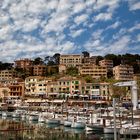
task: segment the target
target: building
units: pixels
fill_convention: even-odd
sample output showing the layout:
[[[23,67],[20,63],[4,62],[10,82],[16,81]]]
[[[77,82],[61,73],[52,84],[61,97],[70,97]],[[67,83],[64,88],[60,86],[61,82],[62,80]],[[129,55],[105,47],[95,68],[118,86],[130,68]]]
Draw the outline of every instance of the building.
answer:
[[[15,66],[16,68],[20,68],[24,70],[28,70],[29,66],[31,66],[33,63],[34,62],[30,59],[24,58],[26,59],[15,60]]]
[[[115,79],[118,80],[133,80],[133,78],[134,70],[132,66],[126,65],[121,65],[123,64],[116,66],[113,68],[113,74]]]
[[[60,64],[62,65],[59,65],[59,73],[61,74],[65,74],[66,72],[66,65],[62,64],[64,65]]]
[[[109,94],[109,83],[83,83],[82,88],[81,86],[82,90],[82,94],[85,94],[90,96],[90,99],[99,100],[108,100],[110,95]]]
[[[33,75],[36,76],[45,76],[46,74],[46,65],[34,65],[33,68]]]
[[[81,93],[81,79],[79,79],[75,77],[61,77],[63,78],[59,78],[57,81],[58,85],[58,92],[61,93],[65,93],[75,94],[79,93],[77,94]]]
[[[105,59],[100,61],[99,60],[99,65],[103,67],[106,67],[108,71],[111,70],[112,72],[113,68],[113,62],[114,61]]]
[[[31,77],[27,77],[25,80],[25,94],[28,95],[33,95],[46,94],[46,78],[45,77],[37,76],[29,76]]]
[[[92,56],[90,57],[84,57],[82,62],[88,64],[92,64],[96,65],[96,61],[97,57],[96,56]]]
[[[107,68],[105,67],[100,66],[92,64],[83,64],[79,69],[80,75],[89,75],[94,78],[97,79],[103,77],[107,77]]]
[[[60,55],[60,63],[58,64],[62,65],[66,65],[68,67],[76,67],[82,64],[82,60],[83,56],[81,55],[76,54],[72,54],[70,55]]]
[[[13,79],[16,75],[15,71],[11,70],[1,70],[0,73],[0,81]]]
[[[17,82],[19,83],[14,83],[9,86],[9,91],[10,89],[9,94],[9,95],[13,97],[14,96],[23,97],[24,95],[24,91],[25,87],[24,86],[24,82]]]

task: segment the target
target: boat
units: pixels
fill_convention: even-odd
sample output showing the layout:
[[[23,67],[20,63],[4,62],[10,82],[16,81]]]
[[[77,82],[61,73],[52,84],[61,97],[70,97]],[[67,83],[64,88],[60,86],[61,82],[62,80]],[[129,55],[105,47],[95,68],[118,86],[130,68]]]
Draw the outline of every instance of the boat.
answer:
[[[76,121],[78,122],[72,122],[71,127],[73,128],[80,129],[84,129],[86,125],[84,122],[80,122]]]
[[[49,118],[51,119],[46,119],[46,123],[49,124],[60,124],[60,120],[53,118]]]
[[[96,132],[103,132],[104,128],[104,126],[99,124],[87,124],[86,127],[87,132],[88,130]]]
[[[2,114],[2,118],[11,117],[12,117],[12,113],[7,111],[3,111]]]
[[[136,125],[138,124],[134,125],[129,125],[126,127],[122,127],[119,132],[121,136],[129,136],[133,137],[133,136],[137,137],[140,136],[140,125]]]
[[[37,114],[30,114],[29,119],[29,121],[38,121],[39,115]]]
[[[45,118],[43,114],[39,114],[38,122],[43,123],[45,122]]]
[[[65,120],[64,122],[64,126],[67,127],[71,127],[72,123],[73,122],[69,120]]]

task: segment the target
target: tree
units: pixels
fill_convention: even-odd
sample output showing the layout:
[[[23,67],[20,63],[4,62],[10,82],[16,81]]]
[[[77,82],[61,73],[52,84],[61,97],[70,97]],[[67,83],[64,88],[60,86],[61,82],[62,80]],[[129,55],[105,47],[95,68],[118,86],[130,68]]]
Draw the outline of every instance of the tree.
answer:
[[[93,83],[93,78],[90,76],[88,75],[84,77],[84,78],[87,84],[88,83]]]
[[[119,57],[116,55],[112,54],[108,54],[104,56],[105,59],[112,60],[115,67],[116,66],[118,65],[121,64],[121,57],[119,55]]]
[[[57,66],[58,65],[60,60],[60,54],[59,53],[55,53],[53,56],[54,62]]]
[[[9,94],[8,90],[4,89],[2,90],[3,98],[3,103],[5,98],[7,95],[8,97],[8,92]]]
[[[36,65],[44,64],[43,59],[39,57],[38,57],[34,59],[33,64]]]
[[[100,60],[101,60],[105,59],[101,56],[97,56],[96,61],[97,66],[98,65]]]
[[[90,57],[90,56],[89,52],[85,51],[82,52],[82,53],[84,57]]]
[[[66,74],[73,76],[79,75],[78,74],[78,68],[74,67],[69,67],[68,69],[67,67]]]

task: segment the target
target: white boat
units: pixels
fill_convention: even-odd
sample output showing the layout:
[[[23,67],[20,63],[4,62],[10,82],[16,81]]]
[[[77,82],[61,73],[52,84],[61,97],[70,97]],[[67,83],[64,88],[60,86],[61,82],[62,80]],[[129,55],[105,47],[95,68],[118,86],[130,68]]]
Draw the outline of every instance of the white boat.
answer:
[[[64,126],[67,127],[71,127],[72,123],[73,122],[69,120],[65,120],[64,122]]]
[[[7,111],[3,111],[2,114],[2,118],[8,117],[12,117],[12,113]]]
[[[25,111],[23,110],[18,110],[18,109],[14,111],[12,115],[13,118],[20,118],[21,116]]]
[[[104,128],[104,126],[99,124],[94,124],[96,123],[92,124],[87,124],[86,126],[86,130],[90,130],[98,132],[103,132]]]
[[[107,134],[114,134],[114,127],[108,126],[106,127],[104,127],[104,133]],[[120,127],[117,127],[116,130],[117,133],[119,133]]]
[[[43,123],[45,122],[45,118],[43,114],[39,114],[38,122]]]
[[[29,119],[29,121],[38,121],[39,115],[35,114],[30,114]]]
[[[80,129],[84,129],[86,125],[84,124],[86,123],[80,122],[72,122],[71,128],[72,127],[73,128]]]
[[[134,124],[136,125],[131,125],[133,124],[126,126],[125,126],[121,128],[119,132],[120,132],[120,135],[124,135],[135,136],[133,135],[137,136],[140,135],[140,125]]]
[[[49,119],[46,119],[46,123],[49,124],[58,124],[59,125],[60,124],[60,120],[53,118]]]

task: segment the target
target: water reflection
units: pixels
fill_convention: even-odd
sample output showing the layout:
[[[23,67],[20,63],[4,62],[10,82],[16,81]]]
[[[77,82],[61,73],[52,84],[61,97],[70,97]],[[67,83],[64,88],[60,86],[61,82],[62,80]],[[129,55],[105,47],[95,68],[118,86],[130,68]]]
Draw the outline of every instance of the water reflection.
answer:
[[[107,134],[99,134],[92,132],[86,133],[85,130],[81,129],[74,129],[66,127],[55,125],[49,125],[42,123],[32,122],[26,121],[22,121],[19,119],[13,119],[15,120],[8,118],[10,119],[0,119],[0,140],[114,140],[113,135]],[[122,138],[121,140],[123,140]]]
[[[47,140],[45,139],[50,140],[86,140],[86,138],[85,131],[81,130],[76,130],[68,128],[63,128],[62,126],[50,125],[43,124],[39,123],[30,123],[24,122],[17,120],[6,120],[0,119],[0,140]]]

